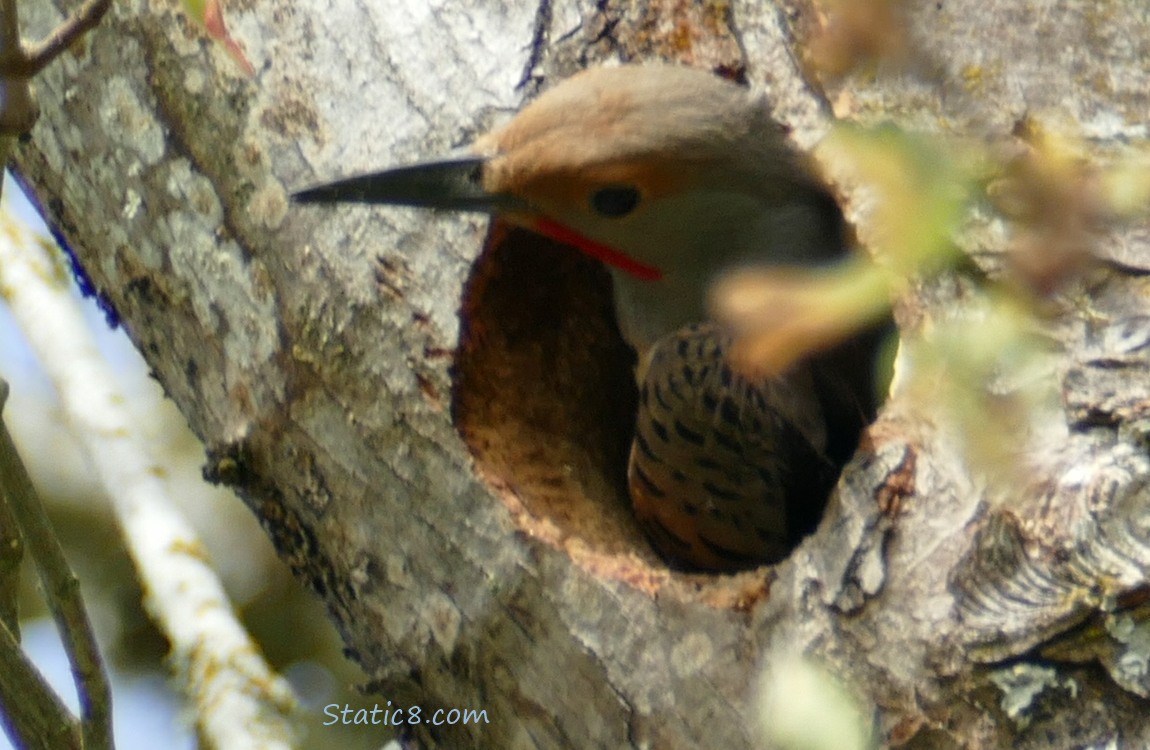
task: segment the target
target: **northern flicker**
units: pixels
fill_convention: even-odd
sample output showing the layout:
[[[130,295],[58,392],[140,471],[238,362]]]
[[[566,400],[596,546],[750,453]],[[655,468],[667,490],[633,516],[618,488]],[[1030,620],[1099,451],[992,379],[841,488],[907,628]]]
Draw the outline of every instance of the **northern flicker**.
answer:
[[[478,138],[467,156],[354,177],[296,193],[301,202],[351,201],[490,212],[602,259],[611,271],[619,330],[637,353],[640,402],[628,468],[629,487],[636,515],[657,550],[676,566],[708,570],[732,570],[780,560],[817,522],[830,490],[873,410],[870,368],[874,335],[804,361],[779,377],[754,381],[740,375],[729,363],[731,334],[707,320],[706,299],[709,285],[726,270],[750,265],[826,265],[846,253],[841,212],[803,158],[786,143],[785,130],[771,118],[766,101],[746,89],[701,71],[668,65],[632,65],[583,71],[547,91],[502,127]]]

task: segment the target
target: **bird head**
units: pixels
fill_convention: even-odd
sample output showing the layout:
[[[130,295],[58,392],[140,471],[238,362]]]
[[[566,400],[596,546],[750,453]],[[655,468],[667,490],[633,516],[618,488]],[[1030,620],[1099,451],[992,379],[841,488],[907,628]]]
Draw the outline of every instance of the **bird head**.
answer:
[[[830,260],[842,253],[841,214],[804,159],[787,144],[784,129],[771,118],[766,102],[746,89],[702,71],[668,65],[629,65],[587,70],[548,90],[504,126],[478,138],[467,157],[425,163],[346,179],[299,192],[294,197],[303,202],[353,201],[488,212],[574,247],[606,263],[612,271],[621,329],[639,349],[667,332],[705,317],[706,288],[721,270],[744,264],[811,265]]]

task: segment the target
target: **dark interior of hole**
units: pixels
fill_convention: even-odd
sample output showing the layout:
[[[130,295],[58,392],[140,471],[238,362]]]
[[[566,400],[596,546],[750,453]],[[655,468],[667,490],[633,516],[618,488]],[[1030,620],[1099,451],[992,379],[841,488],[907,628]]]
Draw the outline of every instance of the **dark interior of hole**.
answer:
[[[892,319],[885,319],[833,349],[814,357],[813,374],[823,402],[827,425],[827,440],[826,455],[839,470],[851,459],[859,445],[863,429],[874,420],[889,381],[888,363],[879,362],[886,343],[895,330]],[[829,497],[824,497],[821,502],[808,505],[805,514],[795,520],[795,544],[815,530],[822,518]]]
[[[557,542],[572,538],[601,554],[637,554],[655,565],[664,565],[648,545],[631,513],[625,478],[637,400],[633,373],[634,355],[623,341],[615,325],[609,275],[596,261],[533,233],[495,222],[464,291],[461,339],[455,362],[453,416],[485,479],[498,489],[511,490],[530,518],[521,520],[529,532],[533,523],[557,533]],[[830,458],[838,465],[845,464],[857,447],[861,429],[873,419],[878,405],[874,357],[890,327],[887,322],[818,357],[816,372],[826,397]],[[826,505],[825,498],[804,508],[804,517],[797,520],[800,539],[816,527]]]
[[[487,480],[510,488],[533,516],[557,528],[560,538],[574,537],[602,552],[639,552],[639,531],[630,514],[624,477],[636,406],[636,390],[632,373],[634,355],[621,339],[614,322],[609,274],[593,259],[532,233],[495,222],[465,288],[462,315],[463,327],[455,364],[453,418]]]

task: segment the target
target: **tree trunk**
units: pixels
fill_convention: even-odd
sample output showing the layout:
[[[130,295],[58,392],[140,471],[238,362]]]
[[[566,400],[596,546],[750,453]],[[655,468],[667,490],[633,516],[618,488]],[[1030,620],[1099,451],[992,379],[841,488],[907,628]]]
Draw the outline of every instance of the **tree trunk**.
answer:
[[[781,565],[732,577],[673,573],[652,553],[629,514],[622,473],[634,400],[629,353],[613,327],[606,274],[574,252],[476,217],[355,206],[323,209],[291,205],[288,192],[311,183],[445,153],[508,115],[540,88],[596,60],[670,58],[734,75],[766,90],[798,142],[810,145],[826,128],[828,107],[868,123],[891,117],[918,128],[1005,138],[1023,115],[1048,111],[1075,125],[1100,155],[1147,135],[1150,17],[1137,3],[1085,4],[1078,10],[1050,0],[914,2],[910,37],[922,54],[913,70],[813,87],[796,64],[819,17],[806,3],[644,0],[522,3],[300,2],[229,5],[229,24],[258,71],[251,80],[168,3],[122,3],[82,48],[48,70],[39,84],[43,114],[17,164],[97,293],[124,325],[210,452],[206,474],[234,486],[262,521],[284,558],[327,604],[352,655],[372,677],[380,706],[486,710],[490,724],[409,727],[428,746],[759,748],[754,687],[761,671],[795,650],[811,654],[876,711],[877,731],[887,744],[920,747],[1150,746],[1150,632],[1145,601],[1150,550],[1150,377],[1150,251],[1146,224],[1107,233],[1101,251],[1115,263],[1096,274],[1058,323],[1057,371],[1064,404],[1044,449],[1043,471],[1025,486],[988,488],[966,469],[952,438],[908,399],[893,399],[846,470],[819,531]],[[903,303],[915,323],[962,306],[961,284],[939,283]],[[1007,245],[1001,222],[977,217],[962,243],[976,255],[992,257]],[[23,9],[32,34],[45,31],[61,11],[43,2]]]

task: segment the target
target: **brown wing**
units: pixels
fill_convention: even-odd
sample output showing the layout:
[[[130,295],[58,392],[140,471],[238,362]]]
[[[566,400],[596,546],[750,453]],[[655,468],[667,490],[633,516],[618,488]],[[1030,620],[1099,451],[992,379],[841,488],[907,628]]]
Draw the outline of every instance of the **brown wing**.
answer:
[[[738,376],[725,364],[730,338],[714,325],[687,327],[655,343],[641,385],[640,404],[627,474],[635,513],[657,549],[674,564],[709,570],[733,570],[776,561],[785,556],[816,523],[838,471],[823,455],[826,439],[823,409],[810,373],[802,367],[782,378],[753,383]]]

